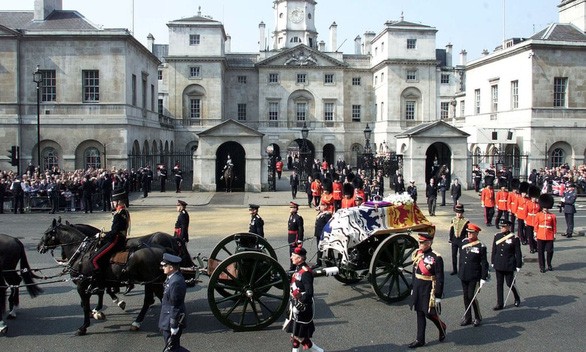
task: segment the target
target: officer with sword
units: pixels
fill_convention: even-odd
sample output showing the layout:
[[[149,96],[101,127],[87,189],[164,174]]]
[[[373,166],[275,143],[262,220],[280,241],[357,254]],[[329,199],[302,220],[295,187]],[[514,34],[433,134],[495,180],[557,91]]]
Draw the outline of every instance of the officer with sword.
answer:
[[[520,297],[514,285],[514,281],[516,281],[516,275],[520,270],[523,265],[520,241],[510,230],[511,224],[508,220],[502,219],[499,224],[501,231],[494,236],[491,257],[491,262],[496,274],[497,287],[497,305],[492,309],[496,311],[503,309],[506,302],[503,298],[503,284],[505,280],[510,289],[509,294],[512,290],[515,300],[513,305],[517,308],[520,304]]]

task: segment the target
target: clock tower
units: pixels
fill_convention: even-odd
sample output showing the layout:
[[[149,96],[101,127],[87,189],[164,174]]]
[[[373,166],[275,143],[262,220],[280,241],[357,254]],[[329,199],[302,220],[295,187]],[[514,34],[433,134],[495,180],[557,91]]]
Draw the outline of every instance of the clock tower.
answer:
[[[277,50],[294,47],[300,44],[304,44],[312,48],[317,48],[317,33],[314,19],[316,0],[275,0],[273,8],[275,9],[276,25],[274,33],[274,40],[273,49]]]

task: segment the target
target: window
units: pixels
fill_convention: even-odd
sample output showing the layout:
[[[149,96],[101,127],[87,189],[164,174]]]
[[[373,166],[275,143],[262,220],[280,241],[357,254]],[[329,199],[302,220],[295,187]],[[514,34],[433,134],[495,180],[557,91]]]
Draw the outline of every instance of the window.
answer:
[[[414,101],[406,101],[405,104],[405,119],[408,120],[414,120],[416,111],[415,110],[416,106],[416,102]]]
[[[380,105],[381,105],[380,108],[381,106],[380,112],[381,120],[384,120],[384,104],[385,106],[384,102],[381,102]]]
[[[292,37],[290,40],[291,43],[301,43],[301,39],[300,38],[295,36],[296,37]]]
[[[416,48],[416,44],[417,40],[415,39],[407,39],[407,49],[414,49]]]
[[[475,114],[480,114],[480,89],[476,89],[474,92],[475,106]]]
[[[334,119],[334,103],[329,102],[324,104],[324,120],[327,121],[333,121]]]
[[[459,104],[460,106],[460,116],[463,117],[465,116],[465,100],[461,100]]]
[[[355,86],[360,86],[361,84],[361,77],[353,77],[352,80],[352,85]]]
[[[334,74],[325,74],[324,77],[324,83],[327,84],[333,84],[334,82]]]
[[[297,82],[298,84],[302,84],[306,83],[306,74],[297,74]]]
[[[100,151],[96,148],[92,147],[87,149],[86,149],[84,153],[84,159],[86,168],[91,168],[89,167],[96,169],[101,168]]]
[[[512,109],[515,109],[519,107],[519,101],[518,90],[519,88],[518,83],[519,83],[516,79],[515,81],[511,81],[511,105]]]
[[[132,88],[132,105],[135,106],[136,106],[137,102],[137,79],[136,75],[133,74],[132,77],[132,84],[131,82]]]
[[[83,102],[99,102],[99,70],[82,70],[83,84]]]
[[[247,76],[238,76],[237,78],[237,82],[241,84],[247,84]]]
[[[269,121],[276,121],[278,120],[279,110],[279,103],[277,102],[270,102],[269,105],[269,117],[268,115]]]
[[[198,34],[191,34],[189,37],[189,41],[190,45],[199,45],[200,43],[200,35]]]
[[[201,72],[201,68],[198,66],[191,66],[190,68],[189,66],[190,74],[190,78],[193,78],[200,77]]]
[[[492,85],[491,88],[491,112],[497,112],[498,110],[498,85]]]
[[[449,84],[450,82],[450,75],[448,74],[441,74],[441,84]]]
[[[361,120],[361,105],[352,105],[352,121],[355,122],[360,122]]]
[[[279,74],[277,73],[270,73],[269,76],[268,82],[271,83],[278,83],[279,81]]]
[[[381,75],[381,84],[382,84],[386,83],[384,81],[384,72],[382,72]]]
[[[567,77],[555,77],[554,80],[554,99],[553,103],[554,107],[564,107],[566,106],[566,102],[567,82],[568,81]]]
[[[158,103],[157,110],[159,114],[163,114],[163,99],[158,99]]]
[[[43,170],[49,170],[53,168],[54,167],[58,166],[59,156],[57,152],[54,148],[50,147],[46,148],[44,148],[41,154],[42,154],[43,166]]]
[[[565,162],[565,154],[564,150],[560,148],[557,148],[552,151],[550,160],[551,162],[551,167],[558,167],[564,164]]]
[[[201,117],[201,100],[197,98],[194,98],[190,99],[190,118],[193,119],[200,119]]]
[[[382,42],[381,45],[381,54],[384,55],[384,42]]]
[[[375,75],[374,80],[374,84],[377,85],[378,83],[378,77],[379,76]]]
[[[447,119],[448,119],[449,115],[449,107],[450,103],[448,102],[441,102],[440,105],[440,117],[442,120]]]
[[[237,105],[237,117],[239,121],[245,121],[246,119],[247,105],[245,104],[241,104],[241,103]]]
[[[162,80],[163,79],[163,75],[162,70],[158,70],[158,80]]]
[[[406,80],[409,81],[416,81],[417,79],[417,70],[407,70],[406,76]]]
[[[374,54],[375,57],[378,56],[378,47],[375,47],[375,56]]]
[[[152,83],[150,87],[151,99],[151,111],[154,111],[155,93],[155,88],[153,84]]]
[[[307,103],[303,103],[296,103],[296,117],[297,121],[305,121],[306,119]]]
[[[41,95],[41,101],[44,102],[56,101],[56,70],[42,70],[41,72],[43,76],[40,95]]]
[[[144,73],[143,72],[142,79],[142,101],[143,117],[146,117],[147,99],[147,86],[148,88],[147,81],[147,75]]]

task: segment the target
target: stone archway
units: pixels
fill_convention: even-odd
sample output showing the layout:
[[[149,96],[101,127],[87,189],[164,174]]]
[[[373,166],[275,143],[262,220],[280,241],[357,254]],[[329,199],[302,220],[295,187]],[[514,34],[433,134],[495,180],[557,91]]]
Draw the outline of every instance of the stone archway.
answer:
[[[448,145],[442,142],[435,142],[428,147],[426,151],[425,172],[425,181],[427,182],[433,177],[439,178],[440,169],[444,168],[448,168],[448,182],[449,180],[451,172],[451,160],[452,154],[450,149]]]
[[[234,166],[234,178],[232,186],[232,191],[236,191],[241,192],[245,191],[246,171],[246,154],[244,149],[240,143],[229,141],[220,145],[216,151],[216,191],[224,191],[225,187],[225,184],[222,178],[222,172],[228,156],[229,154]]]

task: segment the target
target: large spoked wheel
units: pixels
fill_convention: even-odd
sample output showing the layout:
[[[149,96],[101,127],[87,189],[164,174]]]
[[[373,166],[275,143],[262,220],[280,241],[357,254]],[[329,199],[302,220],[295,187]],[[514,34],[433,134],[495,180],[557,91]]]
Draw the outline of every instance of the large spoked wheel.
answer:
[[[418,249],[418,242],[412,237],[405,234],[400,234],[391,236],[385,240],[378,246],[373,255],[370,265],[370,271],[369,280],[373,289],[379,298],[387,302],[396,302],[402,300],[410,295],[411,285],[413,272],[412,271],[412,253]]]
[[[331,249],[327,252],[327,256],[322,258],[321,261],[322,266],[327,267],[331,267],[335,266],[339,268],[339,273],[333,276],[339,282],[346,284],[353,284],[357,283],[362,279],[358,275],[356,271],[347,268],[341,264],[341,254],[337,251]]]
[[[287,305],[289,298],[289,277],[277,260],[266,254],[248,251],[235,254],[222,261],[210,278],[208,289],[208,302],[215,317],[224,325],[237,331],[247,331],[258,330],[268,326],[281,316]]]

